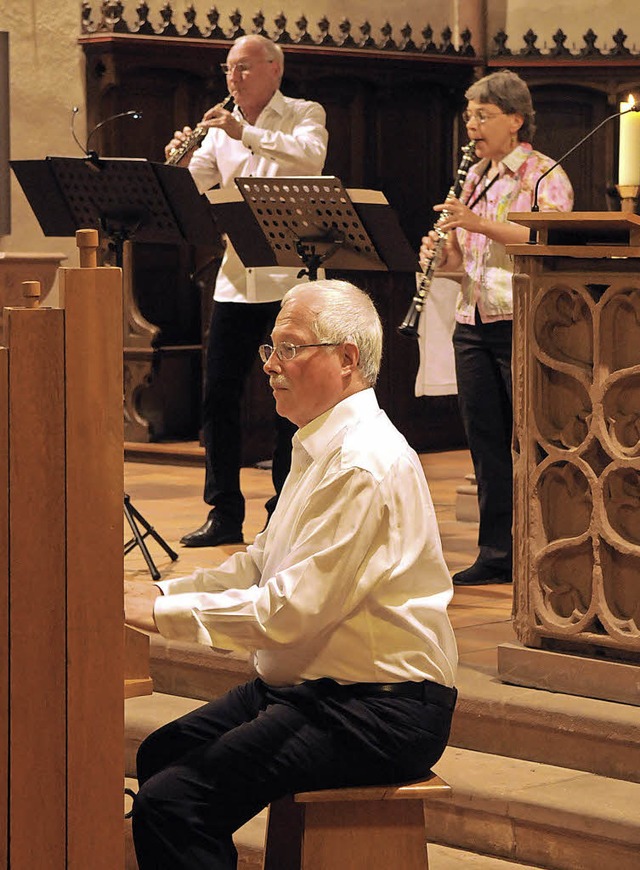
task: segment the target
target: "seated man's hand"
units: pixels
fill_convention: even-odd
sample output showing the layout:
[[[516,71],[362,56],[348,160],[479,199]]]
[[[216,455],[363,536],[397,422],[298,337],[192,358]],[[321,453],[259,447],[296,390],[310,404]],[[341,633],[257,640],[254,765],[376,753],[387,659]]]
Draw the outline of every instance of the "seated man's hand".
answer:
[[[125,581],[124,589],[125,623],[149,633],[158,633],[153,615],[154,601],[161,593],[157,586],[142,582]]]

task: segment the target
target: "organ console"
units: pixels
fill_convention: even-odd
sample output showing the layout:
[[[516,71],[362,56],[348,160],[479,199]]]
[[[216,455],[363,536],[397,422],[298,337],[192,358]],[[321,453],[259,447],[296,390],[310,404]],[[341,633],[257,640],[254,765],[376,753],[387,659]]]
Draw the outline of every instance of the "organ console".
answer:
[[[148,636],[123,625],[123,552],[122,277],[120,268],[96,268],[97,231],[78,231],[81,267],[59,270],[60,308],[18,307],[5,309],[5,347],[0,347],[0,698],[0,755],[6,776],[0,778],[0,865],[20,870],[41,866],[45,855],[48,870],[111,870],[124,864],[122,797],[124,769],[123,697],[152,691],[148,670]]]

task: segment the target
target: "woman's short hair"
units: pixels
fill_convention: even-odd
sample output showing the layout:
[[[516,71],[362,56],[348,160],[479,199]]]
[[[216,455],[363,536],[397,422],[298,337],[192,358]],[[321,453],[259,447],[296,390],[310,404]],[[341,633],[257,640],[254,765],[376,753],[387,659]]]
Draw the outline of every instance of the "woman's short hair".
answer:
[[[519,141],[532,142],[535,131],[535,113],[530,92],[526,83],[514,72],[504,69],[488,75],[475,82],[467,89],[465,96],[468,101],[473,100],[480,103],[489,103],[498,107],[506,114],[520,114],[524,120],[522,125],[517,134]]]
[[[350,342],[356,345],[359,351],[358,369],[365,383],[371,387],[375,385],[379,372],[382,355],[383,333],[381,321],[372,300],[363,290],[348,282],[335,279],[327,279],[297,285],[289,290],[282,301],[282,305],[293,296],[308,296],[303,301],[308,305],[312,315],[309,326],[319,341],[339,344]]]

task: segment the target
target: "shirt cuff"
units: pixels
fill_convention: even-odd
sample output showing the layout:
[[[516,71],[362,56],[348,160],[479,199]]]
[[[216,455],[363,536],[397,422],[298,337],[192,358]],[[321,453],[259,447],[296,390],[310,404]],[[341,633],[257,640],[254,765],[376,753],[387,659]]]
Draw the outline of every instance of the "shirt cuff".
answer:
[[[212,636],[202,623],[196,609],[190,605],[190,595],[162,595],[157,598],[154,605],[154,618],[159,632],[166,638],[188,642],[193,642],[209,646],[213,646]]]
[[[241,140],[242,144],[254,154],[259,150],[260,144],[260,131],[256,128],[248,124],[245,124],[242,131]]]

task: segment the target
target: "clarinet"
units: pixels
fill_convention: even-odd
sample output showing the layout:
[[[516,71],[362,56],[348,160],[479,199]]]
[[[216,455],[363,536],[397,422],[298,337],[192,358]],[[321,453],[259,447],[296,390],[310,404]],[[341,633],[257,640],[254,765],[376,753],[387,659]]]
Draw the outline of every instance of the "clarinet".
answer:
[[[440,223],[447,218],[448,214],[445,208],[433,228],[438,236],[433,251],[433,256],[423,270],[422,278],[405,317],[398,329],[399,333],[412,338],[418,338],[418,322],[429,292],[434,275],[441,257],[448,233],[439,228]],[[472,140],[462,148],[463,156],[456,173],[455,180],[446,197],[459,198],[468,172],[471,166],[475,161],[475,141]]]
[[[170,151],[165,163],[167,165],[178,165],[185,155],[199,147],[203,141],[209,129],[206,125],[197,125],[194,129],[187,137],[183,143]],[[228,111],[233,111],[233,97],[229,94],[224,100],[216,105],[215,108],[224,109]]]

